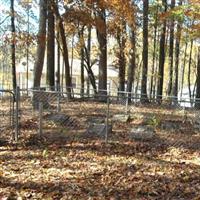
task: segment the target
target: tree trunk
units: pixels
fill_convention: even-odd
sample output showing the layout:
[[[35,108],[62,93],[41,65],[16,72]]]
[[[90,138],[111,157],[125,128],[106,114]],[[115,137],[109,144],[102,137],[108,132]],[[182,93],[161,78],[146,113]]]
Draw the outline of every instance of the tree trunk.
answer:
[[[125,91],[125,80],[126,64],[125,52],[126,38],[126,24],[124,20],[122,23],[123,30],[118,30],[117,35],[117,40],[119,48],[118,57],[119,73],[119,92],[124,91]],[[124,95],[123,93],[122,95]]]
[[[182,99],[182,94],[184,83],[185,68],[187,55],[188,42],[186,40],[184,55],[183,61],[182,72],[181,88],[180,90],[181,90],[180,96]]]
[[[181,36],[182,26],[181,22],[178,22],[177,27],[177,34],[175,46],[175,60],[174,75],[174,79],[172,93],[175,98],[174,100],[177,101],[178,91],[178,78],[179,66],[179,62],[180,48],[180,44]],[[179,5],[180,7],[182,4],[182,0],[180,0]]]
[[[82,44],[82,42],[84,35],[83,36],[84,32],[84,25],[79,32],[79,41],[81,45],[80,50],[80,51],[81,67],[80,65],[81,69],[81,90],[80,88],[81,97],[85,96],[84,95],[84,46],[82,46],[86,44]]]
[[[147,89],[147,83],[148,65],[148,20],[149,4],[149,0],[143,0],[143,55],[142,53],[143,61],[142,77],[141,86],[141,102],[148,102]]]
[[[36,60],[34,66],[34,83],[33,87],[35,88],[39,88],[40,86],[42,73],[44,61],[45,50],[46,42],[46,27],[47,9],[47,0],[40,0],[40,18],[39,23],[38,40],[37,47]]]
[[[106,90],[107,92],[107,39],[106,22],[106,13],[104,9],[101,9],[101,10],[97,12],[97,18],[100,22],[101,20],[101,27],[98,27],[97,25],[97,37],[99,45],[100,52],[99,61],[99,78],[98,89],[100,94],[106,95],[107,94]]]
[[[57,37],[56,35],[57,39],[57,66],[56,79],[56,83],[57,91],[60,91],[61,84],[60,81],[60,46],[59,41],[60,35],[58,29],[57,32]]]
[[[54,2],[53,7],[54,5],[54,12],[58,21],[58,26],[61,39],[62,45],[62,49],[63,57],[65,65],[65,81],[67,94],[68,98],[71,98],[71,86],[72,86],[71,82],[70,69],[69,60],[68,49],[66,39],[65,33],[64,24],[62,17],[61,17],[57,6]]]
[[[141,76],[142,66],[143,62],[141,58],[141,61],[138,61],[139,64],[137,66],[137,76],[134,78],[138,80],[136,80],[136,84],[135,91],[136,97],[135,97],[138,102],[140,96],[141,99],[141,90],[139,90],[139,83],[141,79],[140,76]]]
[[[87,52],[85,52],[85,55],[87,55],[86,59],[88,60],[86,62],[88,67],[91,66],[91,27],[89,24],[88,28],[88,32],[87,43]],[[88,73],[87,84],[87,94],[89,98],[90,92],[90,82],[89,75]],[[95,84],[95,88],[96,88],[96,82]],[[95,94],[97,92],[95,89]]]
[[[151,76],[150,87],[150,96],[152,100],[152,93],[154,93],[153,89],[155,84],[154,82],[155,72],[155,65],[156,51],[157,35],[157,30],[158,14],[158,7],[157,5],[156,12],[156,16],[154,26],[154,36],[153,49],[153,53],[152,57],[153,55],[152,70]]]
[[[85,62],[84,66],[86,70],[88,75],[87,86],[87,91],[89,97],[90,89],[90,82],[93,88],[95,96],[97,93],[96,80],[94,74],[92,70],[93,63],[91,63],[91,26],[89,26],[88,29],[88,33],[87,48],[85,45],[84,50],[85,50],[84,52]]]
[[[157,89],[158,77],[158,63],[159,65],[158,61],[158,57],[156,55],[155,58],[155,65],[154,69],[155,67],[154,74],[155,74],[154,78],[153,82],[154,80],[153,89],[152,87],[153,93],[153,98],[155,102],[156,100],[156,94],[157,90],[155,89]],[[157,41],[158,43],[160,36],[160,35],[158,31],[156,42]],[[156,52],[158,52],[158,45],[156,45]]]
[[[170,31],[169,46],[169,77],[168,77],[169,79],[167,93],[168,96],[171,96],[172,94],[172,90],[173,76],[173,72],[174,56],[174,17],[172,17],[172,19],[170,23]],[[171,9],[174,9],[175,5],[175,0],[171,0]]]
[[[40,0],[40,10],[39,27],[38,36],[37,47],[36,60],[34,64],[34,80],[33,85],[34,89],[39,89],[41,85],[41,80],[43,67],[44,61],[45,52],[46,44],[46,28],[47,10],[47,1],[45,0]],[[33,93],[33,98],[32,100],[34,109],[39,109],[39,102],[37,98],[36,93]]]
[[[165,58],[165,48],[166,32],[166,20],[164,20],[162,29],[160,38],[160,42],[159,57],[158,75],[157,92],[157,97],[158,103],[161,103],[162,99],[163,91],[164,72]],[[164,7],[164,12],[168,11],[167,10],[167,0],[162,0],[162,3]]]
[[[132,28],[130,38],[131,44],[130,55],[130,59],[128,69],[127,85],[127,90],[126,90],[129,94],[128,93],[129,103],[131,100],[131,95],[133,83],[136,66],[135,59],[136,46],[135,43],[136,42],[135,39],[135,33],[133,29]]]
[[[47,84],[50,88],[52,90],[56,89],[55,88],[55,24],[54,15],[52,9],[52,0],[49,0],[48,3],[48,17],[47,15],[48,23],[48,27],[47,44]]]
[[[193,40],[192,38],[190,49],[189,59],[188,70],[188,88],[189,92],[190,102],[191,102],[192,95],[191,88],[191,76],[190,78],[191,74],[191,69],[192,59],[193,45]]]
[[[27,94],[28,96],[29,82],[29,47],[30,41],[29,43],[30,28],[30,6],[28,3],[27,10],[27,19],[28,17],[27,22],[27,30],[26,45],[26,86]]]
[[[197,67],[197,84],[196,93],[195,104],[195,108],[200,109],[200,47],[198,48],[198,52]]]
[[[85,96],[84,95],[84,80],[85,82],[84,77],[84,48],[81,48],[81,97]]]
[[[15,55],[15,45],[16,41],[15,36],[15,17],[14,4],[14,0],[11,0],[10,4],[11,3],[10,9],[11,11],[11,28],[12,36],[11,51],[11,55],[12,71],[12,84],[14,92],[16,91],[17,84],[16,75],[16,70]]]

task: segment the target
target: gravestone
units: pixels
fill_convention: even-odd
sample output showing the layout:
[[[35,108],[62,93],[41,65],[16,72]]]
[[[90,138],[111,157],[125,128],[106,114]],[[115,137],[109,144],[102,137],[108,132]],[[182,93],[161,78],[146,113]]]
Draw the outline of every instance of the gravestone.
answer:
[[[178,121],[166,120],[168,121],[163,121],[161,125],[161,128],[165,130],[176,130],[180,129],[181,125],[182,122]]]
[[[78,123],[76,119],[72,117],[65,114],[55,113],[57,114],[50,114],[46,116],[46,119],[50,121],[52,121],[62,126],[62,127],[73,128],[73,127],[78,125]]]
[[[106,125],[104,124],[99,124],[93,123],[89,125],[87,132],[89,134],[91,134],[95,136],[95,135],[98,136],[105,136],[106,134]],[[108,134],[111,133],[112,133],[112,125],[108,125]]]
[[[131,129],[130,135],[131,139],[139,140],[143,140],[144,141],[149,140],[153,138],[155,134],[155,131],[153,127],[149,126],[144,126],[140,125],[140,126],[135,127]]]
[[[112,120],[114,122],[120,122],[125,123],[129,121],[130,117],[130,115],[126,114],[115,114],[117,115],[113,115]]]

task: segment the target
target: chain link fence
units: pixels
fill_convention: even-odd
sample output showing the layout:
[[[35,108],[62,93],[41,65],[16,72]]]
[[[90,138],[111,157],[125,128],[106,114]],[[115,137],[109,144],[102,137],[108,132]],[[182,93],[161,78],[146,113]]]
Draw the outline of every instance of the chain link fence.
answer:
[[[73,95],[69,96],[67,90],[57,91],[53,91],[42,88],[35,90],[21,90],[15,93],[11,91],[1,91],[1,107],[0,112],[2,121],[0,125],[1,133],[5,133],[9,130],[13,133],[15,140],[27,136],[27,133],[52,138],[53,141],[57,138],[62,138],[64,140],[70,137],[83,138],[100,138],[106,140],[113,140],[116,136],[124,138],[145,140],[148,139],[157,140],[170,146],[178,147],[189,146],[193,149],[193,146],[198,146],[198,140],[194,142],[196,135],[200,130],[200,110],[193,108],[187,108],[188,102],[184,99],[178,101],[173,99],[162,97],[162,103],[149,99],[143,99],[142,104],[140,100],[140,95],[136,95],[124,92],[119,92],[116,96],[110,91],[102,91],[97,94],[93,91],[88,95],[81,94],[79,90],[73,90]],[[7,133],[3,135],[9,135]]]
[[[9,90],[0,90],[0,139],[3,141],[9,141],[13,139],[17,142],[19,129],[18,124],[18,106],[19,98],[18,100],[19,94],[18,90],[14,92],[15,91]]]
[[[67,139],[69,137],[84,137],[82,138],[94,137],[107,138],[108,127],[107,125],[108,121],[107,116],[108,109],[107,96],[103,96],[104,100],[102,102],[102,96],[85,98],[70,98],[67,92],[50,91],[41,90],[29,90],[28,95],[21,96],[20,101],[20,127],[21,133],[29,132],[36,133],[40,136],[43,136],[54,139],[59,138]]]
[[[200,140],[198,136],[200,129],[200,111],[194,107],[186,107],[191,103],[186,99],[176,99],[172,97],[162,97],[162,102],[153,100],[143,97],[142,101],[140,101],[139,95],[136,95],[122,92],[118,97],[111,97],[110,112],[110,116],[112,116],[112,122],[119,122],[113,124],[118,125],[118,129],[120,129],[120,123],[125,125],[121,133],[124,133],[135,140],[140,140],[144,141],[149,140],[160,142],[160,144],[166,145],[170,147],[182,148],[185,147],[192,149],[200,148]]]

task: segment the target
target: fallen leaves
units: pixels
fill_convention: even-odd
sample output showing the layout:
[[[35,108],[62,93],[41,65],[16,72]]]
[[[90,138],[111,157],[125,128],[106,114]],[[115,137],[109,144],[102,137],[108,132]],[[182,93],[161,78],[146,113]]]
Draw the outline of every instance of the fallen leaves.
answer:
[[[200,199],[200,167],[199,150],[198,146],[193,147],[199,140],[200,135],[188,135],[183,133],[158,130],[158,135],[152,141],[144,142],[129,140],[127,132],[129,124],[127,123],[120,123],[114,124],[114,131],[108,143],[106,143],[97,138],[90,138],[78,137],[68,135],[66,140],[62,137],[57,137],[53,140],[49,138],[47,133],[43,138],[36,138],[33,132],[29,133],[30,138],[25,130],[35,124],[30,120],[24,124],[24,133],[26,136],[22,143],[18,145],[15,151],[11,145],[0,147],[0,199],[6,198],[25,199],[84,199],[107,199],[111,200],[124,199],[134,199],[138,200],[155,199],[191,199],[195,200]],[[141,122],[137,120],[129,123],[137,124]],[[157,109],[155,112],[161,114],[162,111]]]

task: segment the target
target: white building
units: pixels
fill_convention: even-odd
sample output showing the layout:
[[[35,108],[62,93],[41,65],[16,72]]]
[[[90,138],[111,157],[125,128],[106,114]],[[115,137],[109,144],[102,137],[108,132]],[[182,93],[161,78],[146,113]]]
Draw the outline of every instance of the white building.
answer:
[[[17,82],[20,87],[26,89],[27,87],[27,68],[26,59],[22,59],[21,62],[16,65]],[[108,63],[107,71],[107,75],[108,83],[109,88],[117,91],[118,83],[118,69],[114,67],[110,62],[110,64]],[[81,83],[81,61],[78,59],[74,59],[72,63],[72,83],[73,87],[80,87]],[[29,60],[28,73],[28,88],[32,88],[33,86],[33,77],[34,63],[30,61]],[[97,63],[92,66],[92,70],[93,72],[97,82],[98,82],[99,67]],[[46,65],[44,64],[42,76],[41,81],[41,86],[46,86]],[[88,75],[86,69],[84,69],[84,73],[85,81],[86,82],[88,78]],[[61,70],[60,68],[61,74],[61,78],[62,76],[62,63],[61,66]],[[71,60],[69,60],[69,63],[71,63]]]

